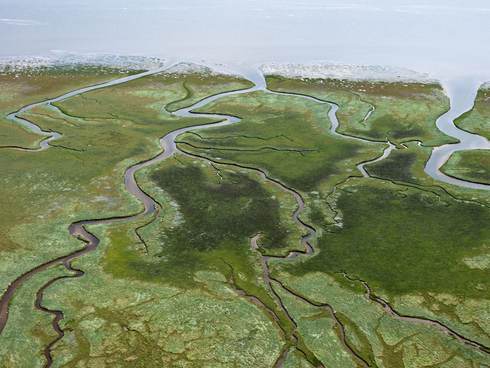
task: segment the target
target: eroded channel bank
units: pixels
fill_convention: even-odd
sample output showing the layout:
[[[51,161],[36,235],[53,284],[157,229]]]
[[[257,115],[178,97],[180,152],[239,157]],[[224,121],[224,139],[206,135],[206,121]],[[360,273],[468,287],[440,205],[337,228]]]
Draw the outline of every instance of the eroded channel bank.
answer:
[[[118,218],[94,219],[76,222],[70,225],[69,229],[70,233],[85,243],[84,248],[64,256],[59,257],[36,267],[25,273],[15,280],[8,288],[0,300],[0,335],[8,320],[8,306],[17,289],[28,279],[54,265],[62,264],[73,274],[54,279],[45,284],[38,292],[36,296],[36,308],[53,315],[53,328],[59,336],[45,348],[45,353],[48,368],[52,363],[51,348],[65,334],[59,324],[64,314],[58,310],[50,310],[43,306],[42,302],[44,291],[55,282],[65,277],[82,277],[83,271],[72,268],[71,261],[97,248],[100,240],[87,230],[86,226],[100,224],[108,225],[120,222],[136,221],[146,216],[155,214],[159,209],[158,203],[140,188],[135,179],[135,173],[142,168],[158,163],[172,156],[177,152],[200,158],[218,164],[235,166],[259,172],[264,178],[273,182],[284,190],[293,195],[297,203],[297,208],[293,214],[293,220],[307,230],[307,235],[301,239],[305,249],[301,252],[293,252],[281,258],[292,258],[302,255],[312,255],[315,251],[310,241],[316,232],[314,228],[300,220],[300,214],[304,209],[305,203],[300,193],[271,177],[263,169],[244,166],[233,163],[217,162],[204,157],[185,152],[177,147],[175,140],[181,134],[189,131],[229,125],[240,121],[239,117],[217,114],[198,113],[192,112],[218,99],[228,96],[259,91],[306,98],[321,103],[329,104],[330,108],[328,114],[330,122],[330,132],[343,138],[359,140],[365,143],[374,143],[360,138],[348,136],[337,132],[339,124],[336,114],[338,107],[335,103],[318,99],[310,96],[279,92],[269,91],[262,73],[255,69],[244,74],[255,85],[249,89],[225,92],[208,97],[189,107],[178,110],[174,114],[180,117],[204,117],[214,119],[219,122],[188,127],[173,131],[160,139],[162,152],[155,157],[132,166],[127,169],[124,176],[126,189],[143,204],[144,209],[140,213]],[[35,124],[16,116],[38,105],[49,104],[97,89],[116,85],[149,75],[160,73],[167,68],[159,69],[76,90],[56,98],[26,106],[15,113],[9,115],[10,119],[48,137],[42,141],[38,150],[49,148],[49,142],[60,137],[58,133],[45,132]],[[391,143],[387,142],[388,146],[384,151],[382,155],[372,160],[359,164],[358,168],[364,177],[369,175],[363,166],[386,158],[394,147]],[[268,261],[273,257],[264,257],[264,271],[267,275],[269,286],[273,289],[269,272]],[[280,283],[274,279],[276,286],[282,287]]]

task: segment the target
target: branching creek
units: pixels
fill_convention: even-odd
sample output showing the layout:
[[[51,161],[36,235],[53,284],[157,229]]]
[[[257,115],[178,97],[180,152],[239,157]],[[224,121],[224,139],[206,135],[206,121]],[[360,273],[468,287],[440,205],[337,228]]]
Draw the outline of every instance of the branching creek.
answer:
[[[270,268],[270,261],[276,259],[288,260],[298,257],[309,257],[316,251],[311,241],[317,235],[314,227],[304,222],[300,217],[305,208],[305,202],[300,192],[272,177],[263,169],[220,160],[214,160],[185,150],[177,145],[176,138],[183,133],[235,124],[242,120],[239,117],[221,114],[199,113],[195,111],[216,100],[229,96],[257,91],[304,98],[319,103],[328,104],[328,121],[330,133],[344,139],[358,140],[368,144],[381,144],[375,142],[337,132],[339,124],[336,113],[339,108],[337,104],[306,95],[268,90],[263,74],[258,69],[244,70],[243,75],[255,85],[250,88],[225,92],[207,97],[190,106],[174,112],[175,116],[186,118],[202,117],[216,119],[215,123],[186,127],[169,133],[160,139],[161,152],[154,157],[131,166],[125,171],[124,178],[126,190],[142,203],[143,208],[141,212],[122,217],[112,218],[90,219],[72,223],[69,227],[70,234],[84,243],[84,247],[67,255],[60,256],[37,266],[21,275],[10,284],[0,299],[0,336],[8,321],[9,305],[17,290],[27,281],[36,275],[54,266],[63,265],[70,274],[57,277],[44,284],[36,293],[35,306],[38,310],[52,315],[52,325],[57,337],[44,348],[45,368],[53,365],[52,349],[65,333],[59,322],[64,318],[63,311],[50,309],[43,305],[43,297],[46,290],[53,284],[62,279],[82,277],[85,272],[72,266],[72,261],[96,249],[101,241],[86,228],[91,225],[108,225],[120,222],[129,222],[154,217],[160,209],[160,205],[139,187],[134,176],[139,170],[167,159],[177,153],[204,160],[214,166],[230,166],[252,171],[294,197],[297,207],[292,216],[294,222],[305,230],[305,235],[300,239],[303,250],[291,252],[283,256],[268,256],[261,253],[258,243],[261,234],[250,234],[250,246],[260,256],[264,282],[279,309],[287,316],[294,329],[290,336],[284,336],[286,340],[285,347],[273,367],[282,367],[290,348],[295,348],[316,367],[324,367],[313,353],[298,346],[297,323],[287,309],[277,292],[278,288],[310,306],[326,310],[334,323],[337,335],[346,350],[360,367],[371,367],[370,363],[355,350],[346,338],[345,327],[337,316],[334,307],[326,303],[320,303],[313,301],[293,290],[271,275]],[[45,131],[34,123],[18,116],[37,106],[46,105],[56,109],[52,104],[94,90],[113,86],[165,71],[170,66],[75,90],[58,97],[28,105],[8,115],[11,121],[45,137],[36,149],[17,147],[2,147],[25,151],[38,151],[48,149],[51,142],[61,137],[61,133]],[[481,141],[482,136],[463,137],[458,145],[447,145],[435,148],[431,157],[426,166],[426,172],[436,179],[471,188],[488,190],[490,187],[451,178],[441,177],[439,169],[454,150],[478,148],[489,143]],[[388,302],[375,295],[363,280],[370,301],[377,304],[388,313],[399,317],[408,322],[421,323],[428,323],[427,319],[423,317],[400,315]],[[458,131],[452,121],[467,109],[468,103],[463,108],[451,99],[451,109],[439,118],[437,124],[440,130],[455,137],[455,132],[443,128],[452,125]],[[490,353],[490,348],[465,337],[438,321],[432,321],[434,325],[451,336],[470,346],[486,353]],[[260,299],[241,290],[230,279],[230,284],[238,294],[265,310],[286,334],[273,310],[268,309]],[[387,140],[386,147],[381,155],[371,160],[359,163],[357,167],[363,177],[370,177],[364,166],[387,158],[395,146]],[[363,123],[368,119],[376,108],[372,106],[364,118]],[[482,144],[465,144],[469,139],[476,140]]]

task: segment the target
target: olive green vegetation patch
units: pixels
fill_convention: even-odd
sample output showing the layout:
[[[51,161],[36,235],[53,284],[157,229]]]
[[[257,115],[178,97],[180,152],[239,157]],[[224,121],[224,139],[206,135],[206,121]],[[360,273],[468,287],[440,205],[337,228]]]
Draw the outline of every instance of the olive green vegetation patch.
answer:
[[[354,181],[338,189],[342,191],[337,200],[337,206],[342,215],[342,221],[319,239],[320,253],[308,261],[290,268],[297,274],[314,271],[335,272],[344,271],[368,281],[374,288],[380,288],[390,294],[399,294],[417,292],[442,292],[469,297],[483,297],[488,294],[490,275],[488,270],[470,268],[462,261],[470,255],[479,254],[490,238],[490,229],[486,225],[490,220],[490,212],[487,207],[472,203],[458,202],[449,197],[441,198],[433,193],[423,192],[407,187],[384,184],[379,181]]]
[[[178,108],[188,106],[208,96],[222,92],[246,88],[250,87],[250,82],[241,79],[230,77],[215,78],[213,75],[203,76],[196,74],[174,74],[160,73],[138,79],[113,87],[92,91],[55,104],[66,114],[75,117],[81,115],[87,119],[100,119],[104,120],[117,119],[123,119],[139,125],[150,124],[167,116]]]
[[[157,172],[151,177],[158,186],[168,192],[179,204],[184,223],[171,231],[162,242],[167,239],[175,245],[185,244],[185,249],[203,251],[215,248],[224,242],[241,242],[246,238],[260,232],[265,247],[273,247],[284,246],[285,230],[278,221],[279,202],[271,198],[271,194],[261,188],[259,183],[242,174],[229,174],[218,184],[209,183],[199,167],[179,167],[175,166],[163,172]]]
[[[371,177],[386,178],[397,181],[408,182],[414,182],[417,178],[413,175],[412,169],[418,158],[416,152],[401,149],[401,150],[393,150],[387,158],[371,165],[367,165],[365,169]]]
[[[27,130],[4,118],[8,114],[15,111],[28,104],[56,97],[75,89],[123,77],[136,72],[129,72],[113,68],[92,66],[80,66],[75,69],[66,67],[54,67],[5,72],[0,74],[0,116],[0,146],[18,146],[32,148],[37,145],[41,137]]]
[[[455,141],[438,130],[434,121],[449,108],[449,102],[440,85],[434,84],[412,83],[397,83],[362,81],[353,81],[329,79],[297,79],[285,78],[271,75],[266,77],[268,86],[271,90],[304,94],[312,96],[338,104],[340,108],[337,114],[340,123],[339,132],[370,140],[383,141],[389,140],[396,143],[400,143],[413,140],[420,140],[426,145],[438,145]]]
[[[488,139],[490,139],[490,89],[488,85],[483,87],[479,90],[475,99],[474,107],[472,109],[455,120],[455,124],[460,128],[469,132],[486,137]]]
[[[294,275],[283,271],[288,268],[286,262],[276,262],[273,268],[274,277],[289,289],[315,303],[329,303],[344,326],[346,339],[354,350],[373,367],[384,368],[417,368],[423,366],[460,367],[471,368],[475,366],[487,366],[490,362],[490,356],[457,340],[436,328],[425,323],[418,323],[401,320],[386,313],[383,307],[369,300],[360,282],[351,281],[340,275],[328,275],[322,272],[310,272],[303,275]],[[332,331],[318,329],[320,326],[299,319],[300,328],[305,330],[304,335],[308,336],[314,344],[316,339],[327,337]],[[312,308],[310,312],[310,318],[325,318],[322,308]],[[330,360],[338,358],[344,352],[334,348],[326,358]],[[305,310],[305,305],[302,300],[303,306],[298,305],[291,311]]]
[[[98,249],[77,261],[76,267],[86,270],[86,276],[75,281],[61,282],[51,286],[45,305],[55,308],[62,304],[65,315],[63,324],[67,335],[54,347],[54,367],[100,366],[139,367],[226,367],[230,366],[251,367],[271,367],[283,346],[281,332],[267,312],[238,294],[222,273],[198,271],[193,275],[195,282],[194,287],[181,288],[166,284],[114,278],[100,267],[100,259],[107,249],[115,246],[109,233],[114,227],[98,226],[90,228],[102,241]]]
[[[253,86],[253,83],[240,77],[224,75],[214,75],[208,76],[197,73],[189,73],[184,75],[176,74],[170,74],[169,76],[178,79],[181,83],[186,92],[186,95],[177,101],[173,102],[167,106],[167,110],[173,112],[185,107],[191,106],[203,98],[216,94],[217,89],[225,89],[229,91],[249,88]]]
[[[379,147],[374,147],[350,140],[333,136],[329,131],[331,123],[327,115],[329,106],[307,100],[301,97],[280,95],[263,92],[256,92],[250,94],[223,98],[202,109],[206,112],[219,112],[242,117],[240,122],[229,126],[208,130],[198,134],[188,134],[179,138],[179,147],[185,151],[200,154],[213,159],[225,162],[237,162],[243,165],[265,169],[271,176],[300,191],[311,191],[322,181],[334,181],[351,174],[357,174],[356,164],[366,159],[375,157]]]
[[[242,248],[242,252],[249,249],[249,238],[258,233],[262,234],[263,247],[284,247],[287,231],[279,220],[279,203],[256,181],[243,174],[222,172],[222,181],[218,183],[209,173],[205,173],[202,167],[191,165],[183,167],[175,165],[152,172],[151,178],[155,185],[164,190],[178,205],[178,211],[181,219],[177,225],[153,235],[158,237],[161,249],[152,255],[159,261],[149,267],[145,264],[145,259],[118,257],[123,263],[119,266],[111,260],[107,265],[117,275],[133,274],[147,280],[156,279],[167,281],[187,281],[198,270],[205,267],[201,254],[215,250]]]
[[[15,111],[28,104],[48,99],[57,97],[72,90],[114,79],[137,73],[142,71],[133,71],[129,72],[118,69],[94,66],[87,66],[74,69],[59,67],[53,67],[37,69],[27,69],[23,71],[0,73],[0,84],[2,87],[0,94],[0,109],[3,113]]]
[[[486,184],[490,184],[490,150],[474,150],[470,151],[459,151],[454,153],[441,169],[444,173],[450,176],[468,181]]]
[[[203,161],[179,156],[178,162],[170,160],[152,168],[137,178],[143,182],[145,190],[153,195],[163,207],[155,221],[141,229],[140,233],[146,242],[150,259],[142,258],[132,250],[119,247],[109,248],[106,266],[108,271],[119,277],[134,277],[145,280],[181,284],[191,282],[195,271],[205,269],[221,269],[229,273],[229,269],[224,261],[233,264],[237,267],[252,267],[246,261],[251,254],[250,247],[250,238],[260,232],[260,245],[268,250],[296,248],[301,236],[301,231],[296,224],[289,222],[296,205],[290,194],[282,198],[279,188],[269,182],[267,190],[263,181],[259,182],[258,175],[251,176],[250,172],[222,165],[212,166]],[[115,245],[121,243],[114,238]]]
[[[44,138],[34,133],[30,132],[24,128],[16,125],[9,120],[0,118],[0,150],[3,147],[16,147],[31,148],[35,148],[39,146],[39,142]]]
[[[159,138],[172,130],[185,126],[212,122],[212,119],[181,119],[170,115],[163,107],[185,95],[181,82],[160,83],[160,76],[143,78],[129,87],[115,86],[98,91],[96,100],[82,95],[58,103],[61,110],[44,107],[38,107],[22,115],[47,130],[54,130],[63,134],[62,138],[52,142],[50,148],[41,152],[25,152],[3,148],[0,163],[2,168],[0,204],[4,210],[0,227],[0,251],[2,255],[0,263],[0,290],[4,290],[13,279],[37,265],[83,247],[82,243],[68,233],[68,227],[71,222],[86,219],[128,215],[139,211],[142,205],[124,189],[123,174],[127,167],[156,155],[161,149],[158,143]],[[80,76],[73,72],[68,77],[46,74],[14,78],[9,77],[9,82],[18,87],[11,89],[16,98],[0,102],[2,111],[6,113],[19,108],[24,104],[60,95],[69,90],[124,75],[104,75]],[[16,295],[12,304],[9,323],[32,311],[33,299],[37,289],[33,285],[24,296]],[[51,330],[50,324],[36,314],[34,319],[26,319],[16,327],[19,335],[28,336],[33,330],[33,324],[37,324],[37,330]],[[24,358],[43,363],[42,354],[38,351]],[[121,110],[120,116],[111,116],[110,109]],[[214,85],[215,94],[223,86]],[[71,112],[72,116],[62,113],[65,108]]]

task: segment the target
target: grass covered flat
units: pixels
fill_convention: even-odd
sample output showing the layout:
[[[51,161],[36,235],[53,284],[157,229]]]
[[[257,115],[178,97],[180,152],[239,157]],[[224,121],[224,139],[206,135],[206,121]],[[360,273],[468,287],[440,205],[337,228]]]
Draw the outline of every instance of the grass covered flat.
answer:
[[[95,250],[73,260],[71,272],[59,264],[34,275],[18,289],[10,304],[8,324],[0,335],[0,363],[1,367],[94,367],[367,367],[392,368],[445,367],[485,367],[490,365],[490,285],[489,238],[490,202],[489,193],[440,183],[425,174],[424,167],[432,147],[453,141],[436,129],[435,120],[448,109],[448,101],[439,85],[415,83],[351,82],[343,80],[267,77],[268,88],[298,95],[257,91],[222,97],[203,107],[192,117],[181,118],[171,113],[209,96],[249,88],[251,83],[239,77],[177,67],[161,73],[75,96],[48,106],[38,106],[21,115],[43,128],[63,134],[41,153],[0,148],[2,170],[0,203],[6,215],[0,221],[0,285],[3,292],[18,275],[45,261],[83,247],[83,242],[68,234],[68,225],[77,220],[127,216],[142,211],[143,205],[127,192],[123,176],[128,167],[160,153],[159,138],[177,129],[216,122],[209,112],[241,118],[232,125],[192,130],[175,138],[179,153],[136,172],[137,185],[156,203],[156,211],[129,221],[86,226],[101,242]],[[44,71],[9,81],[12,93],[0,92],[3,115],[24,105],[105,78],[119,75],[82,68],[79,78],[69,79],[75,72]],[[449,174],[470,180],[485,174],[485,151],[458,152],[443,168]],[[13,125],[1,139],[27,147],[36,147],[40,138]],[[339,134],[332,133],[328,104],[305,98],[302,94],[338,104]],[[62,339],[52,326],[52,310],[62,310]],[[387,140],[395,144],[395,150],[382,159]],[[57,88],[36,89],[41,80],[49,87],[57,79]],[[33,306],[41,289],[43,310]],[[58,277],[64,277],[45,289],[43,285]],[[69,278],[81,269],[84,277]]]
[[[369,281],[374,287],[383,289],[390,294],[399,294],[419,292],[436,292],[469,297],[484,297],[488,292],[488,271],[469,268],[464,259],[486,251],[486,241],[490,236],[489,230],[484,224],[490,220],[490,212],[487,208],[477,204],[462,203],[449,198],[441,198],[434,194],[406,187],[387,184],[380,181],[370,181],[364,184],[362,180],[354,180],[338,188],[337,209],[342,215],[342,220],[319,239],[320,252],[318,256],[293,268],[299,272],[327,270],[334,272],[343,271]]]
[[[27,69],[16,71],[8,71],[0,72],[0,123],[2,127],[0,135],[0,146],[8,146],[33,147],[37,145],[40,137],[5,119],[6,115],[19,109],[27,104],[53,98],[75,89],[94,84],[100,83],[137,72],[138,71],[129,72],[114,68],[91,66],[81,66],[76,69],[61,66],[53,67]]]
[[[189,133],[179,138],[180,147],[184,150],[224,161],[239,162],[240,164],[263,168],[272,176],[299,190],[307,192],[313,190],[322,182],[332,182],[348,175],[356,175],[355,163],[376,157],[377,149],[355,141],[345,140],[332,135],[329,131],[331,123],[327,115],[329,109],[328,105],[316,103],[300,97],[279,95],[262,92],[257,92],[243,96],[231,96],[218,101],[205,108],[205,112],[222,112],[241,117],[242,121],[234,125],[195,134]]]
[[[486,150],[474,150],[472,151],[463,151],[455,152],[442,168],[441,170],[448,175],[458,178],[462,178],[465,180],[479,183],[490,184],[490,151]]]
[[[213,271],[200,271],[193,276],[195,286],[182,288],[152,279],[141,281],[131,278],[114,278],[100,266],[101,253],[109,247],[113,247],[115,238],[98,229],[93,229],[108,241],[101,245],[101,252],[91,254],[81,262],[80,266],[87,270],[87,276],[68,288],[61,283],[54,286],[47,305],[55,305],[61,300],[67,300],[67,338],[57,345],[53,355],[60,365],[75,366],[184,366],[223,367],[234,365],[268,367],[273,365],[275,357],[282,348],[281,331],[272,319],[257,306],[238,294],[221,273]],[[82,295],[85,289],[95,290],[88,296]],[[157,264],[149,263],[146,268],[158,268]],[[119,237],[118,247],[123,244]]]
[[[97,348],[95,337],[112,333],[104,327],[85,326],[85,317],[80,318],[79,303],[104,308],[114,303],[94,295],[90,302],[78,300],[84,285],[75,285],[67,290],[61,283],[52,288],[58,299],[74,301],[68,312],[68,325],[80,333],[73,336],[81,350],[88,343],[87,349],[101,349],[96,359],[82,351],[77,353],[85,363],[122,364],[133,356],[145,356],[152,349],[158,351],[140,360],[149,364],[157,359],[172,366],[225,366],[233,364],[266,367],[273,365],[284,346],[291,344],[285,334],[290,334],[293,328],[265,285],[259,265],[260,261],[250,248],[249,234],[264,233],[265,243],[273,245],[292,235],[294,243],[301,233],[289,234],[284,229],[279,212],[285,211],[288,218],[293,209],[276,187],[249,173],[220,165],[220,177],[214,167],[201,161],[178,156],[178,161],[168,161],[141,174],[140,179],[144,186],[163,206],[157,220],[139,230],[148,250],[144,251],[141,245],[135,246],[136,237],[130,225],[112,226],[103,236],[108,242],[102,245],[100,252],[105,252],[104,260],[82,261],[83,269],[97,269],[90,274],[97,279],[88,282],[101,292],[116,301],[116,310],[136,310],[130,321],[135,327],[129,333],[145,337],[145,343],[134,347],[131,339],[112,339],[110,343]],[[103,321],[103,325],[125,329],[125,323],[117,313],[109,312],[88,318]],[[137,286],[137,295],[122,298],[120,289],[113,289],[119,283],[126,291],[128,283]],[[55,352],[63,357],[74,348],[62,344]],[[142,294],[149,296],[146,302],[134,302]],[[110,353],[115,349],[122,354],[116,358]],[[219,346],[208,351],[210,344]],[[182,180],[187,184],[182,192]],[[243,223],[243,218],[249,219],[248,224]]]
[[[46,107],[37,107],[22,115],[47,130],[56,130],[63,135],[61,139],[54,141],[49,149],[36,153],[4,148],[0,157],[0,164],[2,168],[1,204],[5,211],[0,224],[0,249],[2,253],[0,287],[3,292],[9,283],[24,272],[46,261],[82,248],[83,244],[69,235],[68,226],[74,221],[85,219],[127,215],[141,210],[140,204],[125,191],[122,179],[125,169],[132,164],[151,157],[160,151],[158,139],[170,131],[188,124],[212,123],[212,119],[181,119],[174,117],[161,107],[186,95],[186,91],[181,87],[182,81],[176,82],[173,76],[155,76],[139,80],[119,91],[120,85],[95,92],[97,98],[77,96],[58,104],[59,110]],[[58,71],[44,71],[31,80],[12,77],[13,83],[18,80],[20,86],[28,91],[42,89],[37,86],[38,80],[48,80],[45,94],[31,96],[29,91],[20,101],[14,99],[12,105],[6,105],[5,111],[14,111],[26,103],[57,96],[72,88],[81,88],[84,82],[88,85],[121,75],[101,73],[95,68],[91,77],[89,71],[82,70],[82,78],[76,79],[76,72],[71,71],[67,83],[61,78],[61,88],[55,89]],[[1,337],[2,364],[37,366],[43,363],[42,355],[31,356],[23,355],[21,350],[12,349],[16,340],[10,338],[24,329],[29,330],[33,327],[29,322],[22,324],[23,314],[32,313],[35,289],[30,289],[30,302],[24,302],[16,296],[9,317],[10,321]],[[118,98],[120,110],[118,117],[107,116],[100,106],[109,105],[119,108],[112,98],[115,94]],[[213,91],[227,90],[228,85],[215,85]],[[170,80],[168,87],[160,94],[162,84]],[[31,344],[37,343],[38,336],[26,341]],[[72,115],[64,114],[67,109]],[[84,80],[83,73],[89,74]],[[26,308],[16,308],[23,304]],[[32,359],[29,364],[25,359]],[[24,287],[30,287],[28,282]]]
[[[398,144],[413,140],[422,141],[424,145],[430,146],[456,142],[451,138],[446,136],[437,129],[434,123],[437,118],[449,108],[449,102],[440,85],[435,84],[415,83],[355,81],[328,79],[293,79],[270,75],[266,79],[271,90],[305,94],[336,103],[340,106],[338,116],[340,124],[339,132],[349,135],[360,137],[370,140],[381,141],[389,140]]]
[[[228,272],[228,267],[219,259],[229,252],[232,259],[241,254],[244,258],[250,254],[250,237],[258,233],[262,234],[260,243],[267,248],[283,248],[295,243],[302,234],[289,218],[295,207],[295,203],[272,185],[237,169],[220,166],[203,165],[182,156],[177,163],[172,161],[152,171],[149,178],[150,182],[144,186],[152,193],[158,188],[154,194],[163,206],[160,217],[153,223],[142,229],[141,233],[147,244],[151,263],[126,249],[124,255],[116,247],[108,252],[107,270],[122,277],[130,276],[144,280],[156,280],[177,285],[192,283],[194,272],[208,268],[211,261]],[[222,255],[214,257],[213,252]],[[244,267],[238,263],[235,267]],[[234,263],[233,259],[228,263]]]

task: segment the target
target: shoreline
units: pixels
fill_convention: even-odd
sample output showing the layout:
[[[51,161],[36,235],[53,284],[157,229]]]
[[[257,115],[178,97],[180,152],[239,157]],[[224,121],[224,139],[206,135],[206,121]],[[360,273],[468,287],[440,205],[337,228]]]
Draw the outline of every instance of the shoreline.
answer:
[[[19,72],[30,70],[41,70],[53,67],[67,68],[88,67],[114,68],[128,71],[151,70],[160,68],[170,63],[182,69],[175,69],[175,74],[198,73],[207,73],[221,75],[243,76],[243,70],[258,69],[266,76],[274,75],[286,78],[297,79],[322,79],[345,80],[351,82],[440,84],[442,86],[448,77],[437,76],[433,73],[387,64],[352,64],[329,61],[301,62],[302,63],[290,62],[264,61],[256,63],[217,62],[203,59],[126,55],[94,53],[54,53],[49,56],[16,56],[0,57],[0,74]],[[486,77],[482,76],[475,77],[481,82],[482,88],[490,88],[490,75]]]

